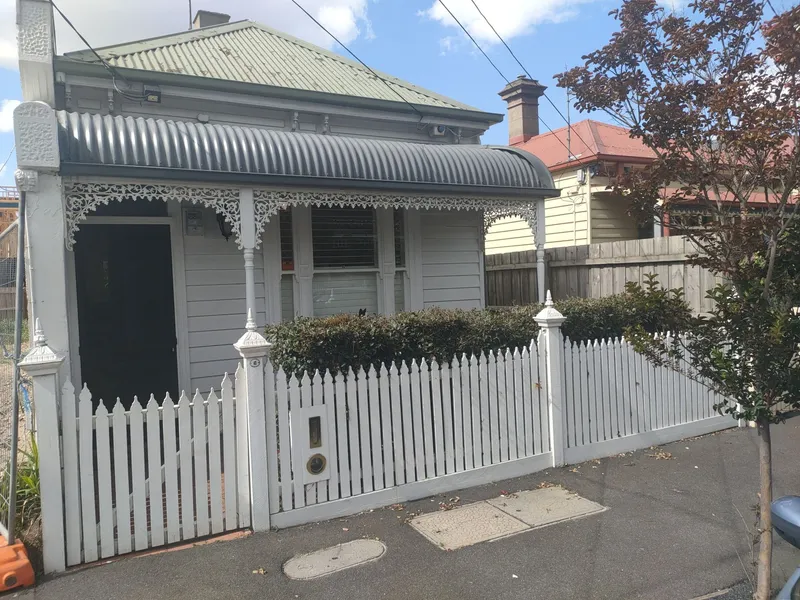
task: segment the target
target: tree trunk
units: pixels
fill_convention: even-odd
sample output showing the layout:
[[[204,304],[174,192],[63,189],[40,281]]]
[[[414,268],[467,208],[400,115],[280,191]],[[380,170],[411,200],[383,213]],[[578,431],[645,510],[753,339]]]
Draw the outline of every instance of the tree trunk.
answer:
[[[768,600],[771,596],[771,576],[772,542],[773,538],[771,512],[772,489],[771,441],[770,422],[765,419],[758,419],[757,426],[759,441],[760,493],[760,543],[757,570],[757,586],[754,596],[755,600]]]

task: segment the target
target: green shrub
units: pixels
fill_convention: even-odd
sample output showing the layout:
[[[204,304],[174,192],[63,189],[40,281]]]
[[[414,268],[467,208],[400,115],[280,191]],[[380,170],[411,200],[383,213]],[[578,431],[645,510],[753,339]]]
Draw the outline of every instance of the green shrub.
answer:
[[[422,358],[451,361],[454,356],[479,354],[486,351],[527,346],[539,331],[534,318],[541,309],[540,304],[483,310],[433,309],[403,313],[390,317],[345,315],[323,318],[300,317],[292,321],[267,328],[266,335],[273,343],[271,358],[273,364],[281,366],[289,373],[329,369],[334,373],[352,368],[365,367]],[[652,332],[672,329],[677,317],[690,311],[680,292],[662,291],[653,277],[643,290],[639,285],[630,285],[623,294],[598,299],[570,298],[557,302],[556,306],[567,319],[562,328],[563,333],[574,341],[621,337],[628,326],[638,324]]]
[[[20,440],[20,445],[17,465],[16,508],[16,520],[17,532],[39,519],[41,514],[41,492],[39,470],[39,458],[38,447],[34,435],[30,434],[27,450],[23,446],[24,440]],[[0,476],[0,514],[7,515],[9,507],[8,503],[10,486],[10,465],[6,463]]]

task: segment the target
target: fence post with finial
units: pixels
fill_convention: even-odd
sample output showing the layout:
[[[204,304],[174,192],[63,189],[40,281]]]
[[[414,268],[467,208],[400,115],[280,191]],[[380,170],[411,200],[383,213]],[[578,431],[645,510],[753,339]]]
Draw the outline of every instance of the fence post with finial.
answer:
[[[36,438],[39,457],[39,468],[40,480],[45,483],[41,488],[42,539],[44,571],[48,573],[64,571],[66,567],[65,556],[64,494],[62,479],[59,423],[59,390],[58,373],[65,357],[49,347],[38,317],[35,321],[34,338],[34,346],[18,365],[33,379],[33,396],[35,400]]]
[[[248,420],[246,428],[248,455],[236,459],[248,461],[249,473],[249,493],[251,516],[251,526],[254,531],[268,531],[270,527],[270,519],[268,495],[269,481],[267,459],[265,400],[265,366],[268,362],[269,352],[271,344],[257,331],[252,309],[248,311],[245,334],[233,345],[243,359],[242,367],[244,371],[245,390],[235,389],[236,395],[245,394],[245,414],[237,414],[236,419],[242,418]]]
[[[548,423],[553,461],[553,466],[563,466],[565,462],[565,448],[566,444],[565,427],[566,418],[562,374],[564,370],[564,358],[563,337],[561,331],[561,326],[567,319],[555,308],[550,291],[547,291],[544,309],[538,313],[535,319],[541,330],[539,352],[545,352],[545,371],[548,412]]]

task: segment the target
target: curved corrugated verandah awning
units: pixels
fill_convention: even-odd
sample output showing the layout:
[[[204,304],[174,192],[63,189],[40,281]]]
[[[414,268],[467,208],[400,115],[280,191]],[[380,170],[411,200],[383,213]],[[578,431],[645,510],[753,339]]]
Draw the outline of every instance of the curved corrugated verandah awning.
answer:
[[[58,111],[60,153],[63,174],[105,174],[173,178],[186,178],[201,174],[208,180],[212,176],[263,184],[334,185],[341,188],[364,187],[379,189],[415,189],[421,191],[456,191],[467,194],[514,195],[537,197],[558,195],[549,172],[542,161],[523,150],[493,146],[429,144],[293,132],[242,126]]]

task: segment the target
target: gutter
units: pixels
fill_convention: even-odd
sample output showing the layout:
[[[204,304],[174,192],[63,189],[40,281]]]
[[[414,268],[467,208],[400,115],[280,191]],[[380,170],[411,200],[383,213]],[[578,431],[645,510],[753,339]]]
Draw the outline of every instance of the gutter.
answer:
[[[241,82],[183,74],[148,71],[123,67],[114,67],[114,71],[127,80],[142,83],[157,85],[167,85],[210,90],[248,95],[265,96],[290,100],[310,101],[346,107],[400,112],[416,115],[415,111],[407,104],[403,102],[360,97],[267,85]],[[503,121],[505,115],[466,109],[433,106],[424,104],[412,104],[426,117],[440,117],[493,125]],[[54,70],[65,74],[109,79],[108,71],[102,64],[77,61],[58,55],[54,60]]]
[[[61,162],[60,176],[115,177],[137,179],[154,179],[170,181],[184,181],[216,183],[218,184],[235,183],[247,185],[288,187],[293,188],[316,188],[359,191],[404,192],[413,192],[423,194],[449,194],[466,196],[499,197],[509,196],[521,198],[547,198],[560,196],[561,190],[553,188],[522,188],[382,181],[283,175],[275,175],[151,167],[119,166],[65,162]]]

